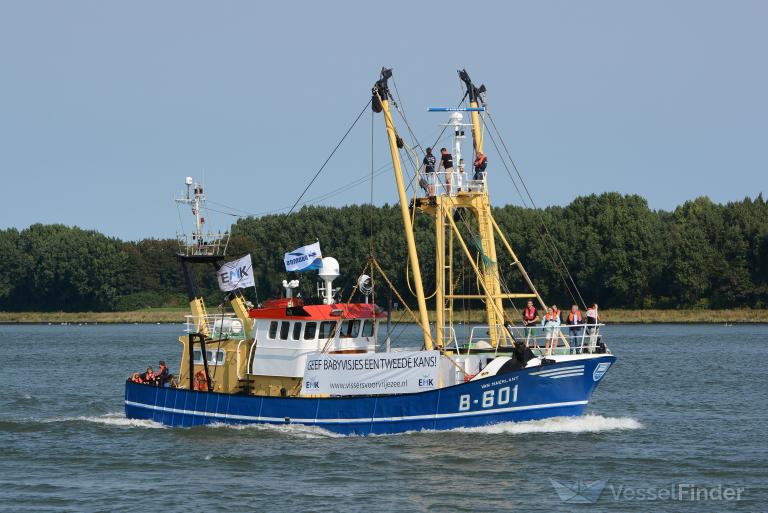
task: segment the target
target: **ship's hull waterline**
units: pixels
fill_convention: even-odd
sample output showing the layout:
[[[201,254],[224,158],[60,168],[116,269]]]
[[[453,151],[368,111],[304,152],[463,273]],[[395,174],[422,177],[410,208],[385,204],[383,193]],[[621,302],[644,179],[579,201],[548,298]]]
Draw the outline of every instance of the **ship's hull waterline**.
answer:
[[[125,390],[125,413],[128,418],[146,419],[174,427],[190,427],[214,423],[239,424],[298,424],[318,427],[335,433],[360,435],[385,434],[424,430],[442,430],[483,426],[504,422],[515,422],[561,416],[577,416],[583,413],[595,388],[616,358],[611,354],[585,359],[529,368],[441,389],[411,394],[372,396],[316,398],[290,397],[266,397],[202,392],[171,388],[161,388],[127,382]]]

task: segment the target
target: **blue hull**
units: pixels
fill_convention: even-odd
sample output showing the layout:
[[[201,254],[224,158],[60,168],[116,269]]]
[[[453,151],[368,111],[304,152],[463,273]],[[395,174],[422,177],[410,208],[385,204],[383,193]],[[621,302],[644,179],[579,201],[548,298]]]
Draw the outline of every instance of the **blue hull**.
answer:
[[[128,418],[152,420],[169,426],[188,427],[213,423],[246,424],[260,423],[273,424],[299,424],[319,427],[339,434],[388,434],[416,430],[442,430],[539,419],[557,416],[577,416],[583,413],[594,389],[616,358],[607,354],[595,358],[531,368],[431,391],[398,395],[318,398],[294,398],[266,397],[200,392],[181,389],[161,388],[127,382],[125,390],[125,413]]]

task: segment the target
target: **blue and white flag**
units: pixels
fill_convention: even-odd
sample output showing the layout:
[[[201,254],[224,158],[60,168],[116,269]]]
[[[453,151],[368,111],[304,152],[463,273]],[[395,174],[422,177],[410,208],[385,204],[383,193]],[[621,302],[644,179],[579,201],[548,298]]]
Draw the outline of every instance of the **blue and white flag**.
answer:
[[[223,264],[217,273],[219,286],[222,291],[229,291],[240,288],[255,286],[254,275],[253,277],[251,255],[249,254],[237,260]]]
[[[285,253],[284,260],[286,271],[302,272],[312,270],[320,269],[322,265],[322,256],[319,241],[315,243],[301,247],[291,252]]]

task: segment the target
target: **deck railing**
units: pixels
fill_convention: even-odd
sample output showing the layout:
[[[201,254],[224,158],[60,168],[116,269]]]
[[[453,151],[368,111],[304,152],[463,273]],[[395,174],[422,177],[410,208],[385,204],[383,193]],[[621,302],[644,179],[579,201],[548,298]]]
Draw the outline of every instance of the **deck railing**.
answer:
[[[226,339],[231,338],[245,338],[245,331],[242,322],[233,314],[220,314],[216,315],[196,316],[189,315],[185,316],[185,333],[201,333],[206,326],[211,339],[222,338]]]
[[[593,353],[596,349],[600,340],[600,328],[605,324],[584,324],[570,325],[562,324],[558,327],[549,327],[538,324],[530,326],[513,326],[507,327],[500,325],[496,326],[496,331],[507,330],[515,340],[524,341],[537,355],[542,356],[549,354],[578,354],[584,352]],[[472,326],[466,351],[470,353],[480,350],[488,351],[489,346],[493,347],[492,341],[489,340],[489,325]],[[550,352],[546,353],[547,341],[549,341]],[[481,342],[487,342],[487,346]]]
[[[483,179],[474,180],[474,173],[454,171],[450,172],[443,171],[428,173],[421,175],[425,178],[428,188],[427,196],[433,196],[444,195],[455,196],[460,192],[480,192],[486,189],[486,172],[481,173]],[[450,191],[448,183],[450,179]]]

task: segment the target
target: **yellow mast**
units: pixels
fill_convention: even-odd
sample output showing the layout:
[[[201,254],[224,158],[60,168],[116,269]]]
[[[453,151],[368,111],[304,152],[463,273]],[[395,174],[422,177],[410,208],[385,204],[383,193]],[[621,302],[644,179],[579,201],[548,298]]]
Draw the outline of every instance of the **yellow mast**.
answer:
[[[389,105],[389,93],[386,80],[392,75],[391,69],[382,68],[381,77],[373,87],[373,109],[378,112],[383,112],[397,187],[399,199],[408,249],[410,265],[413,273],[415,290],[419,309],[420,324],[423,332],[424,344],[428,351],[434,348],[431,334],[416,245],[410,218],[409,208],[400,159],[396,134]]]
[[[483,262],[483,279],[486,290],[493,296],[486,299],[486,307],[490,332],[493,340],[499,339],[496,327],[504,323],[500,281],[497,265],[497,258],[490,201],[488,195],[488,185],[486,180],[481,192],[482,198],[474,210],[478,224],[483,252],[491,262]],[[476,155],[483,152],[483,128],[480,123],[479,104],[480,95],[486,90],[484,84],[477,88],[471,81],[466,70],[460,70],[459,75],[461,80],[465,83],[471,112],[473,146]],[[501,330],[500,334],[505,340],[507,335],[506,330]],[[471,171],[475,172],[472,166]]]
[[[489,340],[493,346],[511,342],[510,335],[503,326],[507,319],[503,306],[503,299],[536,298],[543,304],[533,284],[493,218],[486,180],[466,180],[468,173],[463,173],[461,155],[454,155],[454,163],[459,165],[459,171],[454,170],[454,182],[464,182],[462,186],[456,185],[451,191],[443,190],[437,185],[438,190],[434,198],[418,198],[415,203],[423,212],[435,216],[436,280],[436,332],[438,345],[444,345],[444,337],[452,335],[454,299],[479,299],[485,304]],[[529,292],[502,292],[501,278],[499,272],[495,237],[498,232],[514,263],[522,273],[529,288]],[[469,293],[457,294],[453,289],[453,241],[454,237],[478,278],[478,291],[474,294]],[[471,125],[475,154],[483,152],[483,130],[480,113],[482,109],[480,96],[485,90],[484,86],[476,87],[471,81],[466,71],[462,70],[458,73],[466,85],[471,117]],[[468,227],[476,238],[471,246],[465,241],[454,219],[455,212],[464,212],[476,220],[476,227]],[[450,125],[454,131],[455,152],[460,152],[460,141],[465,137],[460,116],[452,115]],[[453,110],[439,108],[434,111]]]
[[[483,130],[480,123],[479,96],[486,91],[485,86],[476,87],[472,82],[466,70],[460,70],[459,73],[460,78],[465,84],[467,88],[467,94],[469,97],[469,104],[471,109],[472,132],[474,149],[476,154],[483,152]]]

